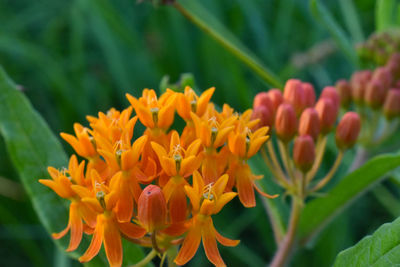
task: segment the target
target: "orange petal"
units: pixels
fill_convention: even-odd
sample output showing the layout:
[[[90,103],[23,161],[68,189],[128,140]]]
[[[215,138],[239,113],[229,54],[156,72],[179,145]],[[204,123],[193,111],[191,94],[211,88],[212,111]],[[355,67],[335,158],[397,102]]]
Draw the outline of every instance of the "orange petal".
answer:
[[[253,183],[248,175],[245,175],[241,176],[237,176],[236,182],[236,186],[239,196],[239,198],[242,204],[246,207],[254,207],[256,204],[254,191],[253,187]]]
[[[247,152],[247,157],[249,158],[253,156],[253,155],[257,153],[263,143],[265,143],[269,138],[269,136],[262,136],[264,137],[260,137],[252,141],[251,141],[248,153]]]
[[[219,130],[215,141],[214,143],[214,147],[216,148],[222,146],[226,141],[228,134],[232,133],[231,132],[234,128],[234,126],[228,126],[230,127],[226,127]]]
[[[264,192],[254,183],[253,185],[257,192],[261,194],[263,196],[271,199],[275,198],[279,196],[279,194],[271,195],[268,194]]]
[[[99,251],[101,247],[103,238],[103,227],[104,229],[103,215],[99,215],[97,219],[97,224],[90,244],[87,250],[86,251],[79,259],[80,262],[85,262],[89,261],[98,254]]]
[[[225,190],[229,177],[227,174],[224,174],[217,180],[213,186],[213,188],[218,198]]]
[[[89,207],[85,204],[81,202],[80,201],[79,207],[79,211],[82,218],[85,222],[90,228],[94,228],[96,226],[97,214]]]
[[[214,233],[215,231],[216,238],[218,241],[220,243],[225,246],[233,247],[238,245],[240,242],[240,240],[233,240],[225,237],[218,233],[216,229],[214,227]]]
[[[117,225],[115,221],[111,218],[109,218],[104,224],[104,246],[107,258],[109,263],[111,267],[120,267],[122,264],[122,246],[120,233]]]
[[[185,194],[183,186],[181,187],[177,187],[174,191],[169,200],[169,206],[170,216],[173,223],[176,222],[184,221],[186,219],[187,205],[186,194]]]
[[[195,212],[197,212],[199,209],[200,197],[198,193],[197,193],[195,189],[189,186],[185,186],[184,188],[187,195],[188,196],[192,206],[192,210]]]
[[[238,194],[234,192],[227,192],[229,193],[225,193],[221,196],[219,198],[217,201],[213,211],[214,214],[219,213],[222,208]]]
[[[127,223],[119,223],[119,227],[121,232],[128,237],[131,238],[135,239],[143,237],[146,234],[146,230],[143,228],[137,225],[130,222],[125,222]]]
[[[180,249],[178,254],[174,261],[175,263],[179,265],[183,265],[187,263],[190,259],[192,259],[196,252],[200,244],[201,238],[201,232],[196,228],[192,228],[187,234],[181,248]]]
[[[161,232],[167,235],[172,236],[178,236],[182,235],[186,232],[187,228],[185,221],[181,221],[183,222],[179,222],[171,224],[170,226],[163,230]]]
[[[119,222],[129,222],[131,219],[133,211],[133,198],[130,191],[130,187],[127,181],[129,180],[125,178],[121,180],[120,186],[119,184],[118,199],[116,206],[116,215]]]
[[[195,170],[199,169],[200,166],[203,158],[200,156],[190,156],[184,159],[183,159],[180,171],[179,173],[184,177],[186,177],[192,174]]]
[[[203,226],[202,231],[202,239],[203,245],[206,255],[210,262],[212,262],[215,266],[219,267],[226,266],[220,255],[217,245],[215,233],[215,232],[213,228],[211,217],[205,226]]]
[[[175,106],[174,108],[175,97],[171,97],[168,101],[172,101],[172,103],[167,106],[161,108],[158,115],[159,116],[159,120],[158,125],[160,128],[168,128],[173,122],[174,118]]]
[[[198,114],[196,115],[202,116],[205,112],[208,104],[215,90],[215,87],[211,87],[202,93],[198,100],[196,113]]]
[[[75,150],[78,155],[82,156],[86,156],[82,147],[80,143],[76,137],[72,135],[64,133],[60,133],[60,135],[65,141],[69,143],[74,150]]]
[[[148,139],[149,138],[145,135],[144,135],[135,140],[135,141],[132,146],[133,153],[134,157],[133,160],[135,164],[139,159],[141,153],[142,153],[144,146],[146,143]]]
[[[201,146],[201,141],[202,140],[198,139],[194,141],[193,141],[189,146],[186,151],[185,156],[186,157],[194,155],[194,156],[198,154],[200,146]]]
[[[68,189],[63,187],[63,186],[58,183],[54,182],[53,180],[45,179],[40,179],[39,182],[44,185],[50,188],[58,195],[63,198],[67,198],[71,196]]]
[[[67,249],[65,250],[68,252],[75,250],[79,245],[81,241],[82,237],[83,229],[83,225],[81,217],[79,216],[78,207],[79,204],[75,202],[72,202],[70,206],[69,219],[69,223],[71,226],[71,233],[69,245]]]
[[[53,233],[52,236],[54,239],[59,239],[65,236],[68,232],[70,228],[70,223],[68,223],[67,227],[65,229],[58,233]]]

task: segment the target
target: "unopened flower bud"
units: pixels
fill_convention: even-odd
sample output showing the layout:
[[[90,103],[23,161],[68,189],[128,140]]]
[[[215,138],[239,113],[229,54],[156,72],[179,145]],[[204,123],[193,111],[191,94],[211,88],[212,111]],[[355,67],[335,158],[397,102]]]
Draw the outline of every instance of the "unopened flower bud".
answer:
[[[338,110],[334,105],[332,100],[329,98],[321,98],[317,103],[315,107],[315,109],[318,113],[320,122],[321,132],[322,134],[326,134],[330,132],[336,121]]]
[[[304,174],[305,173],[310,170],[314,162],[315,158],[315,147],[314,142],[311,136],[307,135],[301,135],[296,138],[294,143],[293,150],[293,159],[295,163],[297,168],[301,170]]]
[[[271,100],[274,112],[278,109],[279,105],[283,103],[283,97],[282,92],[278,89],[272,89],[268,91],[268,95],[270,100]]]
[[[366,88],[367,83],[368,83],[372,76],[372,72],[368,70],[363,70],[365,71],[361,71],[354,73],[351,79],[352,93],[352,97],[355,103],[361,105],[364,103],[364,96]]]
[[[336,84],[336,89],[339,95],[341,104],[342,107],[346,108],[350,105],[352,97],[351,92],[352,89],[350,83],[345,80],[338,80]]]
[[[306,83],[302,83],[303,87],[304,94],[305,96],[305,106],[307,107],[311,107],[315,105],[316,100],[316,96],[314,87],[311,83],[305,82]]]
[[[340,104],[340,97],[335,87],[331,86],[326,86],[323,90],[321,94],[320,98],[327,98],[331,99],[332,102],[337,110],[339,110]]]
[[[314,139],[312,140],[316,141],[320,132],[320,123],[318,113],[314,108],[306,108],[301,115],[299,122],[299,135],[309,135]]]
[[[366,88],[365,95],[365,101],[371,108],[375,109],[381,107],[385,99],[387,92],[386,86],[385,88],[383,84],[383,83],[378,80],[373,80],[368,83],[368,84]]]
[[[384,114],[388,120],[390,120],[396,117],[400,116],[400,90],[391,89],[386,96],[385,101],[383,106],[383,110]]]
[[[378,67],[373,73],[371,81],[372,80],[376,80],[382,83],[382,84],[385,88],[389,88],[391,86],[392,82],[392,75],[389,69],[385,67]]]
[[[278,108],[275,120],[275,126],[276,132],[279,138],[284,142],[288,142],[293,138],[297,131],[297,119],[295,111],[292,105],[288,103],[283,103]]]
[[[142,226],[149,232],[153,232],[154,230],[158,230],[164,228],[166,224],[167,214],[167,206],[166,201],[161,188],[155,185],[148,185],[142,192],[138,200],[138,215],[137,217]]]
[[[252,113],[251,118],[252,120],[259,119],[259,123],[256,125],[254,130],[265,126],[272,127],[274,118],[273,115],[269,109],[264,106],[259,106],[254,108]]]
[[[270,114],[273,110],[273,106],[271,101],[269,97],[267,92],[259,92],[255,97],[253,103],[253,108],[260,107],[258,106],[263,106],[270,110]]]
[[[360,118],[358,114],[354,112],[347,112],[342,118],[337,127],[336,132],[336,143],[338,147],[338,148],[343,150],[351,148],[355,143],[356,142],[361,129],[361,122]]]
[[[392,54],[386,65],[386,66],[390,71],[393,76],[394,80],[400,78],[400,53],[395,53],[393,54]]]
[[[306,101],[302,83],[300,80],[295,79],[291,79],[286,82],[286,84],[284,90],[284,94],[283,96],[285,101],[293,105],[294,108],[297,115],[300,115],[303,110],[306,106]]]

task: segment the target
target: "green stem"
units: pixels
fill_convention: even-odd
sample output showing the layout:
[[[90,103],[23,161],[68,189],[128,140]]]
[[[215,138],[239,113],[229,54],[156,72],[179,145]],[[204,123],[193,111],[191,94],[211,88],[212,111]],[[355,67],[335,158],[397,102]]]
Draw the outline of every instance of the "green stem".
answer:
[[[280,244],[278,250],[275,255],[269,267],[278,267],[285,266],[285,264],[288,259],[293,246],[297,228],[301,212],[303,205],[302,201],[298,197],[293,197],[292,204],[290,219],[287,232],[283,240]]]
[[[344,155],[343,151],[339,151],[339,152],[335,161],[332,167],[326,176],[318,182],[318,184],[310,190],[310,192],[314,192],[317,191],[323,187],[331,180],[333,176],[336,172],[338,168],[339,167]]]
[[[154,249],[152,249],[150,253],[144,258],[139,262],[131,266],[132,267],[143,267],[145,266],[153,260],[153,258],[157,256],[157,251]]]
[[[179,4],[177,0],[173,5],[181,14],[198,27],[213,38],[240,60],[250,68],[264,80],[269,84],[276,87],[281,88],[283,87],[281,82],[274,73],[265,67],[247,48],[216,19],[210,14],[200,5],[193,1],[186,1],[186,0]]]

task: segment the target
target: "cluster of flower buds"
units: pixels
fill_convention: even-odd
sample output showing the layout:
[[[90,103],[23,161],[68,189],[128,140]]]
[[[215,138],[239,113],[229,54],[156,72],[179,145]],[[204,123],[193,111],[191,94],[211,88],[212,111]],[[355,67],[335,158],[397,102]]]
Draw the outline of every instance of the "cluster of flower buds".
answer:
[[[358,111],[362,118],[364,127],[361,135],[360,142],[366,146],[378,144],[387,139],[396,129],[399,123],[400,117],[400,53],[393,53],[385,65],[372,70],[364,70],[355,72],[352,76],[350,81],[340,80],[336,83],[336,88],[340,98],[341,106],[345,109],[353,108]],[[380,127],[381,124],[386,126]],[[385,130],[381,131],[382,127]]]
[[[363,64],[368,65],[383,65],[387,63],[392,54],[400,52],[400,33],[396,31],[389,31],[387,32],[375,33],[371,35],[367,41],[363,43],[357,45],[356,49],[360,59]]]
[[[49,166],[48,170],[52,179],[43,179],[39,181],[55,191],[59,196],[70,200],[69,222],[66,228],[53,236],[58,239],[70,232],[70,241],[67,251],[73,251],[79,246],[83,233],[93,236],[89,247],[83,255],[79,258],[81,262],[87,262],[97,255],[103,243],[110,266],[121,266],[123,259],[121,237],[146,247],[152,247],[161,256],[172,246],[181,246],[174,261],[179,265],[184,265],[194,256],[202,240],[207,257],[215,266],[225,266],[224,262],[219,254],[216,241],[226,246],[236,246],[239,241],[226,238],[217,232],[213,224],[212,216],[220,212],[223,207],[237,195],[245,207],[255,207],[255,189],[267,197],[275,197],[260,191],[255,182],[262,177],[252,173],[247,162],[268,139],[268,127],[257,127],[259,120],[252,120],[252,110],[248,110],[241,115],[225,104],[220,113],[210,101],[215,88],[209,89],[199,96],[190,87],[186,87],[183,94],[168,90],[158,98],[154,90],[145,89],[141,97],[137,98],[127,94],[131,106],[121,112],[111,108],[106,114],[100,112],[97,117],[88,116],[89,129],[77,123],[74,125],[75,135],[61,133],[62,138],[66,140],[83,160],[79,162],[77,156],[71,155],[68,168],[59,170]],[[170,129],[175,119],[175,112],[187,123],[180,135],[176,130]],[[134,127],[138,119],[147,128],[137,140],[133,138]],[[131,116],[134,109],[137,116]]]
[[[272,130],[272,136],[276,136],[277,145],[283,166],[280,163],[273,142],[268,142],[262,154],[276,181],[290,193],[304,199],[307,195],[320,189],[331,179],[341,161],[344,151],[352,147],[358,138],[361,126],[360,118],[356,112],[345,113],[336,127],[340,107],[341,98],[335,87],[329,86],[324,88],[318,100],[313,85],[294,79],[286,81],[283,93],[277,89],[272,89],[267,92],[261,92],[255,96],[253,106],[253,118],[260,118],[259,126],[269,126]],[[322,160],[328,136],[336,128],[336,144],[339,149],[338,156],[330,172],[323,178],[318,181],[313,181]]]

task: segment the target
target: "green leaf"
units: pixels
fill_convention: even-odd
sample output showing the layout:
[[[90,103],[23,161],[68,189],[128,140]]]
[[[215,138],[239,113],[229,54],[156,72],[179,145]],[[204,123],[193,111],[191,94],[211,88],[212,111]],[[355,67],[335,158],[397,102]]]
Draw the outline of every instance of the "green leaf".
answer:
[[[400,154],[385,154],[376,157],[370,160],[360,168],[349,174],[340,181],[332,190],[328,192],[326,196],[310,201],[304,209],[300,219],[299,236],[303,243],[308,241],[338,214],[369,189],[376,183],[382,180],[384,175],[400,165]]]
[[[339,2],[344,19],[347,28],[352,37],[353,41],[353,42],[358,43],[356,42],[361,42],[365,39],[364,38],[363,32],[361,27],[359,18],[354,5],[353,0],[339,0]]]
[[[34,109],[27,99],[21,92],[17,90],[15,84],[9,79],[4,70],[0,66],[0,133],[4,138],[8,153],[14,166],[18,173],[26,191],[41,222],[49,233],[58,232],[67,226],[68,206],[67,202],[58,197],[54,192],[39,183],[37,179],[49,178],[47,171],[47,166],[53,166],[59,168],[67,165],[67,157],[61,145],[42,118]],[[133,244],[124,244],[124,261],[128,264],[132,264],[138,261],[144,257],[143,251],[137,246]],[[91,237],[84,235],[79,251],[67,254],[75,259],[79,257],[88,246]],[[91,266],[102,266],[107,265],[107,261],[104,256],[104,253],[100,253],[100,255],[94,259],[97,264],[91,264]],[[55,240],[56,245],[64,251],[69,241],[67,237],[59,240]]]
[[[310,5],[311,11],[313,15],[329,32],[339,47],[353,64],[358,65],[358,60],[355,51],[350,41],[343,30],[338,24],[333,17],[327,8],[318,0],[310,0]]]
[[[174,7],[180,12],[189,20],[225,47],[229,51],[257,74],[265,81],[272,86],[282,88],[282,83],[274,73],[270,70],[238,39],[233,34],[199,3],[195,0],[179,0],[175,2]]]
[[[378,0],[376,1],[375,12],[375,21],[376,31],[384,31],[390,28],[395,25],[395,18],[396,4],[397,0]]]
[[[336,259],[334,266],[382,266],[398,266],[400,263],[400,217],[391,223],[384,224],[370,236],[364,238],[354,246],[339,253]]]

